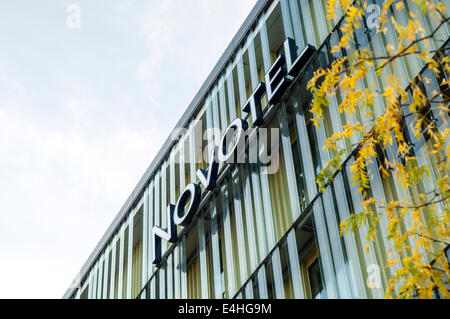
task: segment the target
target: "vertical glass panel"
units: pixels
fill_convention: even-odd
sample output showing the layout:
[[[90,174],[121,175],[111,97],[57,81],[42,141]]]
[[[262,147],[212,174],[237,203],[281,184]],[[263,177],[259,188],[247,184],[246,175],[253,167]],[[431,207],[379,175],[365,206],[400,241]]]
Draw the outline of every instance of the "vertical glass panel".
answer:
[[[323,274],[322,267],[317,251],[316,247],[314,246],[305,247],[305,251],[302,254],[302,261],[301,265],[302,271],[302,276],[304,279],[304,286],[305,296],[309,299],[325,299],[329,296],[326,291],[325,283]]]
[[[232,202],[230,202],[230,195],[228,189],[228,181],[227,184],[222,187],[220,201],[221,201],[222,215],[223,234],[224,248],[226,267],[225,273],[226,277],[227,298],[231,298],[234,294],[236,290],[238,277],[236,275],[238,270],[235,261],[238,255],[236,250],[235,229],[232,225],[233,223],[233,219]]]
[[[317,39],[316,38],[316,32],[314,32],[314,22],[315,16],[313,12],[311,9],[310,0],[298,0],[302,18],[301,21],[303,21],[303,25],[304,34],[308,43],[317,47],[322,43]]]
[[[254,39],[254,47],[257,77],[256,81],[257,83],[264,82],[265,82],[265,75],[266,73],[264,65],[264,61],[262,45],[261,39],[262,35],[260,30],[260,33],[256,34],[255,38]],[[267,101],[267,97],[264,93],[264,95],[261,100],[262,108],[264,110],[266,109],[268,104]],[[270,59],[268,62],[270,66]],[[267,32],[265,35],[267,36]],[[264,27],[265,29],[265,24]],[[268,41],[267,39],[265,40]]]
[[[315,259],[313,263],[308,267],[308,275],[310,283],[311,291],[311,298],[314,299],[321,299],[325,297],[326,296],[325,291],[323,286],[321,272],[318,259]]]
[[[180,245],[180,250],[181,270],[181,298],[187,298],[187,266],[186,245],[186,239],[185,237],[181,240]]]
[[[223,132],[226,129],[228,125],[231,121],[230,117],[228,113],[228,105],[227,90],[227,86],[225,82],[225,77],[223,74],[219,83],[219,107],[221,122],[221,127]]]
[[[109,297],[110,286],[111,258],[111,248],[112,244],[110,244],[106,252],[105,265],[104,272],[104,276],[103,281],[104,279],[103,286],[103,299],[108,299]]]
[[[258,249],[250,249],[257,246],[257,240],[256,235],[255,224],[253,214],[252,194],[251,191],[252,190],[251,179],[247,166],[242,166],[240,169],[242,185],[243,189],[242,196],[244,203],[244,215],[245,213],[244,223],[245,235],[247,239],[249,248],[248,253],[248,257],[247,262],[250,267],[249,273],[255,270],[258,264]]]
[[[161,268],[157,268],[157,269],[153,278],[154,286],[154,299],[161,299],[160,294],[160,278]]]
[[[189,184],[191,180],[190,171],[191,156],[190,155],[190,138],[188,133],[184,141],[183,154],[183,161],[180,165],[184,165],[184,186]]]
[[[104,270],[105,258],[105,254],[101,257],[100,261],[99,272],[98,276],[97,291],[97,299],[102,299],[103,287],[103,282],[104,274],[105,268]]]
[[[258,70],[258,74],[261,82],[264,78],[264,74],[268,72],[271,66],[270,47],[268,37],[266,18],[266,14],[262,14],[259,22],[260,26],[259,30],[259,37],[260,43],[257,38],[255,41],[256,53],[258,65],[260,63],[258,59],[259,51],[261,55],[260,59],[262,60],[263,68],[262,70]],[[260,45],[260,50],[258,50],[258,43]]]
[[[281,15],[282,17],[284,32],[286,39],[287,37],[294,38],[294,34],[292,22],[290,9],[289,5],[288,0],[280,0]]]
[[[260,297],[258,285],[258,277],[256,277],[258,276],[254,277],[252,281],[251,280],[252,284],[253,298],[255,299],[259,299]]]
[[[272,261],[270,259],[264,264],[266,278],[267,296],[268,299],[274,299],[276,298],[276,294],[274,282],[273,271],[272,265]]]
[[[239,264],[240,278],[244,281],[247,277],[247,275],[250,271],[248,259],[249,251],[249,247],[246,235],[243,214],[243,201],[241,189],[241,182],[236,169],[233,173],[232,186],[232,191],[234,202],[234,207],[236,227],[238,251],[239,259]]]
[[[320,197],[314,202],[313,207],[314,226],[315,231],[320,254],[320,258],[321,264],[324,270],[325,288],[326,286],[327,294],[330,298],[339,298],[334,267],[332,253],[331,254],[330,244],[327,231],[326,221],[324,216],[323,205],[321,197]]]
[[[289,232],[286,240],[287,242],[287,252],[288,264],[292,281],[292,291],[290,289],[286,294],[287,297],[291,292],[293,293],[293,298],[301,299],[305,298],[303,286],[304,284],[304,280],[302,276],[299,259],[299,252],[298,248],[300,244],[300,248],[301,247],[308,242],[302,243],[303,242],[298,243],[296,233],[297,233],[294,229]]]
[[[363,275],[366,269],[363,250],[361,246],[360,239],[357,232],[351,232],[342,234],[346,244],[346,259],[349,264],[351,277],[355,284],[356,298],[367,298],[365,287],[366,279]],[[348,187],[345,185],[344,180],[343,173],[339,173],[334,180],[336,200],[340,218],[340,220],[344,220],[350,217],[350,206],[352,205]]]
[[[212,128],[217,129],[221,129],[221,117],[219,107],[219,96],[217,87],[217,83],[213,90],[212,97],[212,107],[213,123]],[[208,149],[212,149],[212,146],[219,144],[217,140],[218,136],[214,136],[213,143],[214,141],[213,145]]]
[[[266,270],[265,266],[262,266],[258,271],[257,278],[258,276],[258,285],[259,291],[258,289],[259,298],[262,299],[268,299],[268,285],[266,277]]]
[[[286,168],[286,179],[288,187],[291,210],[292,220],[297,219],[301,212],[300,202],[299,200],[298,189],[295,176],[296,174],[293,158],[292,149],[292,144],[290,138],[291,132],[290,134],[287,118],[285,104],[283,103],[280,108],[278,114],[280,129],[280,135],[282,143],[282,148],[285,170]]]
[[[173,262],[173,252],[168,256],[167,260],[166,279],[166,281],[167,299],[173,299],[174,297],[174,281]]]
[[[173,269],[174,275],[174,298],[176,299],[180,299],[181,297],[181,288],[180,286],[181,282],[180,277],[181,279],[181,274],[180,255],[179,248],[180,244],[178,243],[174,250],[173,255],[173,260],[174,266],[173,264],[174,271]]]
[[[148,245],[149,231],[149,216],[150,218],[148,202],[149,191],[148,186],[145,190],[143,197],[142,226],[142,255],[141,287],[145,286],[147,282],[148,264],[149,257],[148,254],[149,249]]]
[[[133,268],[132,275],[131,298],[135,298],[140,291],[143,287],[142,282],[143,252],[142,246],[143,244],[143,206],[141,206],[135,216],[133,221],[134,225],[133,237],[132,260]]]
[[[248,164],[249,168],[249,173],[251,176],[253,195],[253,202],[255,210],[254,219],[255,217],[255,224],[257,232],[258,244],[258,248],[260,259],[267,255],[268,251],[268,239],[272,236],[266,230],[264,217],[265,211],[263,206],[263,202],[260,182],[259,173],[259,167],[255,164]],[[270,212],[265,213],[271,213]]]
[[[164,262],[163,262],[158,271],[159,271],[159,277],[158,275],[159,281],[159,299],[166,299],[167,297],[167,281],[166,277],[167,273],[167,260]]]
[[[319,148],[319,147],[316,134],[316,129],[312,121],[311,120],[311,116],[309,112],[305,112],[305,116],[307,132],[310,146],[311,150],[312,159],[315,175],[318,176],[322,168],[321,163]]]
[[[215,199],[213,198],[210,202],[209,206],[211,222],[210,221],[211,229],[210,235],[211,243],[211,259],[213,270],[214,293],[213,295],[215,299],[221,299],[224,289],[222,282],[222,268],[221,249],[220,245],[219,220],[216,207]]]
[[[304,33],[303,20],[301,17],[301,13],[299,9],[297,0],[289,0],[289,6],[291,10],[291,15],[292,23],[294,31],[294,38],[298,47],[297,49],[297,53],[301,52],[305,46],[306,39],[305,38]]]
[[[285,38],[284,33],[285,35],[281,13],[281,9],[279,4],[277,4],[276,8],[272,11],[266,21],[269,44],[271,63],[273,63],[280,54],[284,52],[283,45]]]
[[[188,288],[187,286],[188,292],[188,298],[191,299],[197,299],[201,298],[200,274],[200,264],[199,259],[197,254],[191,256],[191,258],[188,262],[187,273],[187,280]]]
[[[337,214],[336,207],[334,189],[332,185],[327,188],[327,189],[323,195],[324,215],[326,222],[326,226],[328,230],[328,238],[332,253],[334,266],[340,297],[345,299],[350,298],[355,294],[351,289],[352,285],[352,281],[348,273],[348,263],[345,262],[346,257],[345,250],[345,246],[343,242],[343,238],[339,236],[339,227],[340,221]]]
[[[242,57],[243,63],[243,69],[246,96],[245,97],[246,100],[250,97],[253,91],[252,83],[251,78],[249,54],[249,53],[248,49],[243,53]]]
[[[192,299],[198,299],[202,297],[201,290],[201,270],[200,266],[199,245],[199,236],[198,229],[196,226],[188,235],[186,239],[186,252],[187,260],[186,258],[187,274],[187,298]]]
[[[134,223],[134,209],[130,213],[128,219],[128,221],[129,225],[127,234],[128,236],[128,241],[127,246],[125,246],[127,253],[126,263],[127,267],[126,268],[127,282],[125,286],[125,296],[124,298],[130,299],[131,297],[132,290],[133,280],[132,274],[134,266],[133,263],[133,255]]]
[[[294,109],[291,101],[286,104],[286,112],[287,122],[289,130],[289,137],[291,145],[291,149],[293,158],[293,162],[295,171],[295,176],[297,187],[298,196],[302,212],[306,207],[308,200],[306,190],[305,178],[303,165],[301,155],[300,143],[298,140],[299,135],[295,121],[295,116]]]
[[[155,192],[154,181],[152,180],[149,187],[148,210],[148,242],[147,249],[148,247],[147,256],[147,276],[145,280],[146,282],[150,278],[152,274],[154,269],[153,260],[153,240],[152,231],[155,221],[155,203],[154,205]]]
[[[92,273],[93,271],[92,282],[92,288],[91,299],[96,299],[97,291],[97,285],[98,269],[99,263],[97,262],[93,268]]]
[[[111,273],[110,280],[111,282],[110,287],[111,285],[110,292],[110,299],[116,299],[117,297],[118,272],[119,258],[119,249],[118,236],[116,235],[114,240],[113,243],[111,257]]]
[[[226,78],[226,93],[228,104],[228,111],[230,119],[230,121],[233,121],[236,117],[236,100],[235,91],[234,76],[233,67],[234,66],[230,65],[227,67]]]
[[[272,149],[271,143],[267,142],[267,146],[268,152],[274,156],[274,154],[278,153],[279,163],[278,161],[279,166],[276,172],[268,175],[271,200],[274,224],[275,228],[276,241],[278,241],[285,233],[288,228],[292,223],[292,213],[289,194],[289,190],[287,181],[286,170],[283,152],[281,152],[279,144],[275,146],[278,149]],[[272,128],[275,128],[276,123],[272,123],[269,127],[268,134],[268,141],[271,141]]]
[[[204,214],[203,212],[199,214],[198,223],[198,247],[200,263],[200,279],[201,287],[200,298],[206,299],[209,298],[209,290],[208,286],[210,282],[208,276],[207,254],[206,239],[206,233],[204,219]]]
[[[245,96],[241,97],[242,93],[241,95],[239,88],[238,73],[238,68],[237,66],[233,69],[232,74],[232,78],[234,102],[234,112],[235,118],[242,118],[241,111],[241,105],[240,100],[245,100]]]
[[[88,282],[89,282],[86,289],[87,291],[87,298],[85,299],[92,299],[93,291],[93,272],[92,269],[89,273]]]
[[[121,288],[119,291],[119,299],[124,299],[127,297],[127,293],[128,273],[128,258],[129,252],[128,254],[129,230],[129,226],[127,225],[124,231],[123,240],[123,246],[121,246],[121,250],[123,251],[123,258],[121,262],[122,268],[122,283],[121,285],[119,280],[119,288]]]
[[[252,299],[254,298],[253,293],[253,285],[252,280],[249,280],[245,286],[245,289],[243,291],[243,297],[247,299]]]
[[[286,241],[281,245],[280,250],[280,259],[282,272],[283,284],[285,298],[290,299],[294,298],[293,277],[292,279],[291,272],[291,268],[290,268],[288,252],[287,245]]]
[[[206,282],[207,292],[208,298],[215,299],[215,284],[216,286],[215,277],[215,267],[214,263],[216,258],[213,258],[213,247],[211,235],[211,224],[208,222],[206,222],[204,232],[205,230],[205,240],[206,244],[205,248],[206,254],[206,273],[207,275],[205,279],[201,279]],[[209,211],[207,210],[203,218],[207,221],[209,220]]]
[[[362,204],[363,198],[361,194],[357,192],[357,187],[351,179],[352,175],[349,168],[354,162],[353,157],[347,164],[345,168],[344,175],[345,176],[344,181],[347,191],[351,198],[349,209],[350,209],[350,214],[354,214],[360,212],[362,209]],[[373,264],[374,265],[378,264],[377,251],[373,242],[368,243],[369,250],[367,251],[363,245],[365,246],[365,239],[368,233],[368,226],[363,223],[356,233],[359,239],[357,240],[358,248],[365,261],[366,266]],[[368,297],[377,298],[384,298],[384,292],[380,289],[367,289]],[[367,281],[367,277],[368,273],[366,267],[362,272],[365,277],[364,283],[368,282]],[[384,274],[384,270],[380,274],[383,281]]]
[[[273,276],[273,281],[275,293],[275,298],[280,299],[285,299],[284,283],[282,269],[280,256],[280,252],[278,248],[276,248],[273,252],[271,257]]]
[[[313,21],[312,28],[313,34],[315,35],[316,43],[321,44],[325,40],[328,33],[326,22],[323,11],[322,4],[322,0],[308,0],[309,4],[310,13],[312,18],[312,23]]]
[[[116,284],[117,290],[115,294],[115,298],[120,299],[122,299],[124,280],[123,281],[125,272],[126,273],[124,270],[124,260],[127,260],[124,258],[125,252],[124,254],[125,240],[125,234],[128,232],[125,232],[125,225],[122,225],[120,231],[118,246],[118,265],[117,270],[118,268],[117,277],[117,282]]]

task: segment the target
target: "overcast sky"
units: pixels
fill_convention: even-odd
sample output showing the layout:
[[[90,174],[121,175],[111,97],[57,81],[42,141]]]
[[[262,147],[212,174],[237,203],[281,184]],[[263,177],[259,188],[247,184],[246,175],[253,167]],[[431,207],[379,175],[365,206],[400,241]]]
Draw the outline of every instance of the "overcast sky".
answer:
[[[0,298],[61,298],[179,119],[257,0],[86,0],[70,1],[58,0],[5,0],[0,2]],[[81,28],[73,28],[67,8],[74,3],[81,9]]]

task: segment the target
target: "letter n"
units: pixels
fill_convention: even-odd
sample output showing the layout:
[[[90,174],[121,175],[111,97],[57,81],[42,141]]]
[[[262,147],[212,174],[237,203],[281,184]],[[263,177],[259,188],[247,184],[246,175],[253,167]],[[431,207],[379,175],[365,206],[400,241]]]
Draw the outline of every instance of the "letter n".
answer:
[[[174,224],[173,217],[175,209],[175,205],[170,204],[167,208],[167,221],[168,225],[167,230],[156,226],[153,227],[153,264],[159,264],[161,261],[161,240],[163,239],[166,241],[173,243],[177,240],[177,234],[176,225]]]

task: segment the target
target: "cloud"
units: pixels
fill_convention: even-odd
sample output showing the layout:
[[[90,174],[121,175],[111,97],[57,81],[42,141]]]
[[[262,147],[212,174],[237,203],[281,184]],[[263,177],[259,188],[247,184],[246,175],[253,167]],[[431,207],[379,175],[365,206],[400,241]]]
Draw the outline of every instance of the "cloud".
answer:
[[[0,266],[0,284],[8,290],[0,289],[0,297],[60,297],[108,226],[158,150],[161,138],[157,128],[135,129],[125,126],[119,127],[109,134],[85,135],[77,129],[78,125],[71,128],[59,128],[43,126],[17,110],[8,110],[4,108],[0,110],[0,168],[0,201],[2,208],[0,215],[0,251],[4,257]],[[69,101],[68,108],[72,111],[73,121],[79,125],[85,115],[80,101]],[[11,270],[30,267],[25,273],[14,272],[14,286],[6,285],[11,279]]]
[[[145,42],[147,49],[147,55],[139,64],[137,70],[137,78],[145,83],[146,91],[166,110],[171,110],[170,115],[178,119],[189,104],[213,68],[256,1],[229,0],[225,1],[194,0],[182,4],[176,0],[153,0],[147,7],[142,18],[139,23],[140,28],[139,35]]]
[[[79,0],[83,22],[80,30],[67,30],[65,23],[66,13],[64,4],[55,5],[51,0],[29,5],[30,10],[24,13],[19,1],[0,4],[0,37],[7,39],[9,45],[0,51],[0,251],[0,298],[57,298],[61,297],[151,162],[256,1],[230,0],[213,1],[207,0],[154,0],[150,1],[118,0],[113,4]]]

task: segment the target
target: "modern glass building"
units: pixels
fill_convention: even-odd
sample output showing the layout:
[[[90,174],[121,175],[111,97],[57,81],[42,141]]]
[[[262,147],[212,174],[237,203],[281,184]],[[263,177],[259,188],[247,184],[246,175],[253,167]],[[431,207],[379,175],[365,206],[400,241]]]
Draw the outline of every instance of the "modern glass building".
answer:
[[[349,169],[354,156],[353,142],[343,146],[347,152],[343,167],[323,193],[319,192],[315,178],[332,154],[322,148],[325,139],[349,122],[368,123],[374,119],[358,116],[348,118],[338,113],[339,94],[332,100],[319,131],[313,124],[308,111],[311,98],[306,86],[314,71],[330,64],[333,58],[347,54],[343,52],[331,54],[331,48],[342,35],[339,29],[340,19],[332,22],[326,19],[326,0],[259,0],[176,126],[185,129],[177,138],[169,137],[141,179],[66,293],[63,298],[87,299],[142,298],[160,299],[165,298],[383,298],[387,283],[396,267],[385,268],[386,254],[393,246],[382,227],[377,235],[368,252],[364,248],[367,229],[363,226],[355,233],[339,235],[339,222],[361,210],[362,197],[352,184]],[[210,163],[203,155],[203,151],[209,155],[222,137],[210,133],[209,128],[224,130],[237,118],[248,121],[256,137],[259,130],[277,128],[257,146],[267,152],[278,148],[277,171],[269,174],[265,163],[219,163],[216,186],[207,190],[196,175],[199,168],[207,169]],[[416,188],[402,189],[392,177],[385,178],[380,174],[376,160],[371,163],[370,189],[375,198],[390,201],[434,189],[436,179],[443,174],[438,165],[440,154],[428,155],[424,150],[425,138],[417,141],[405,123],[405,130],[419,162],[430,164],[433,170]],[[190,222],[176,228],[170,242],[153,236],[153,227],[171,228],[169,204],[175,205],[189,183],[199,183],[201,191],[200,200]],[[422,86],[424,93],[430,96],[434,90],[449,92],[447,87],[441,87],[442,78],[437,78],[416,57],[406,57],[395,71],[405,89],[420,73],[431,80]],[[267,81],[266,73],[289,72],[289,59],[299,55],[301,60],[295,73],[273,100],[266,91],[258,91],[259,83]],[[388,42],[393,40],[365,24],[353,33],[357,46],[369,47],[382,55]],[[255,126],[256,116],[243,111],[255,92],[261,92],[263,123]],[[430,31],[436,27],[434,22],[409,1],[404,3]],[[442,27],[433,46],[437,49],[448,45],[450,30]],[[385,106],[380,98],[375,105],[373,117],[379,116]],[[380,89],[389,75],[383,72],[380,78],[372,77]],[[446,125],[441,117],[431,116],[441,126]],[[382,6],[383,0],[371,0]],[[442,0],[446,5],[450,9],[450,1]]]

